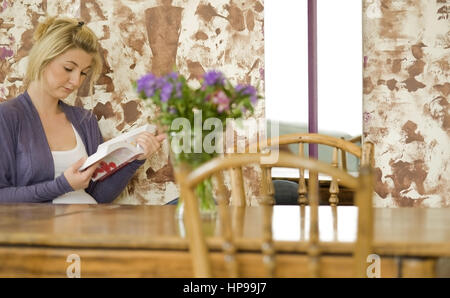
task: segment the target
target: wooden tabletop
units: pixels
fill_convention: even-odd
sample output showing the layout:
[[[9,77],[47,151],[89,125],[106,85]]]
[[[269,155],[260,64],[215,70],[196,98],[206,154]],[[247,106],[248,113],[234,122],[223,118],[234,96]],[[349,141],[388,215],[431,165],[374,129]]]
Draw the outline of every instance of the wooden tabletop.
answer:
[[[148,249],[188,250],[183,222],[175,217],[175,206],[143,206],[106,204],[102,205],[62,205],[40,204],[0,204],[0,246],[63,247]],[[375,208],[375,252],[381,255],[423,256],[450,256],[450,208],[429,209],[425,208]],[[327,206],[319,206],[321,248],[323,252],[338,253],[351,251],[356,235],[357,208],[352,206],[341,206],[334,208]],[[276,250],[290,252],[306,252],[309,226],[309,207],[289,206],[275,206],[273,214],[273,232]],[[242,235],[237,244],[250,250],[259,250],[261,232],[258,228],[262,211],[260,207],[248,207],[244,209],[234,207],[232,211],[237,221],[236,228]],[[204,231],[210,236],[208,245],[219,250],[220,245],[216,236],[220,233],[218,220],[204,222]]]

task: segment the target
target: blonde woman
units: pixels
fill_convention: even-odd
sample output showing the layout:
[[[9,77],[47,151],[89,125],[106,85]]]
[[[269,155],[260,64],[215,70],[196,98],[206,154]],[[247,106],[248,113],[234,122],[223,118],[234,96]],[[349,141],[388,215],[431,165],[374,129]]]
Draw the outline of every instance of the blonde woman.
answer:
[[[148,157],[159,149],[164,135],[155,136],[149,133],[140,134],[137,142],[144,150],[137,160],[132,162],[101,182],[92,182],[91,178],[97,165],[94,165],[82,172],[77,171],[88,156],[96,152],[97,148],[103,141],[95,116],[85,109],[68,105],[61,101],[79,88],[83,82],[88,77],[91,90],[103,67],[96,36],[83,22],[72,19],[50,17],[38,26],[34,34],[35,43],[29,54],[29,61],[26,76],[26,92],[0,105],[0,202],[9,202],[14,203],[27,202],[82,203],[94,204],[111,202],[121,193],[134,173],[145,161]]]

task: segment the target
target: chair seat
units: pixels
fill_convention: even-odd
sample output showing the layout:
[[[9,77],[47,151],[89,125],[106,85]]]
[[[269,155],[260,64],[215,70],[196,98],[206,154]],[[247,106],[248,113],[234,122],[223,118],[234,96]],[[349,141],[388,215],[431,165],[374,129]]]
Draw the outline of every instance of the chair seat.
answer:
[[[274,180],[273,182],[274,190],[274,194],[275,204],[278,205],[298,205],[298,187],[299,187],[298,183],[290,181],[284,180]]]

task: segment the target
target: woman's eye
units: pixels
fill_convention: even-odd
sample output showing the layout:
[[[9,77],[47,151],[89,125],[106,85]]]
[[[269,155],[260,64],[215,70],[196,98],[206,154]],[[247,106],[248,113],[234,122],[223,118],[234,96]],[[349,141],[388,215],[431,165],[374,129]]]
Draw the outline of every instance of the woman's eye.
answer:
[[[81,75],[86,76],[87,76],[87,73],[81,72]]]
[[[73,70],[72,69],[65,67],[64,68],[65,70],[69,72]]]

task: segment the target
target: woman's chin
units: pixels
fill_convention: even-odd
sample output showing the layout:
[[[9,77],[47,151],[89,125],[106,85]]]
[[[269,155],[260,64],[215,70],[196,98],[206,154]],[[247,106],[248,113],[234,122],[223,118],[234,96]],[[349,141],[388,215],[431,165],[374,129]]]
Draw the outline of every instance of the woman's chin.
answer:
[[[64,99],[66,98],[74,92],[72,91],[63,91],[58,93],[58,98],[60,99]]]

